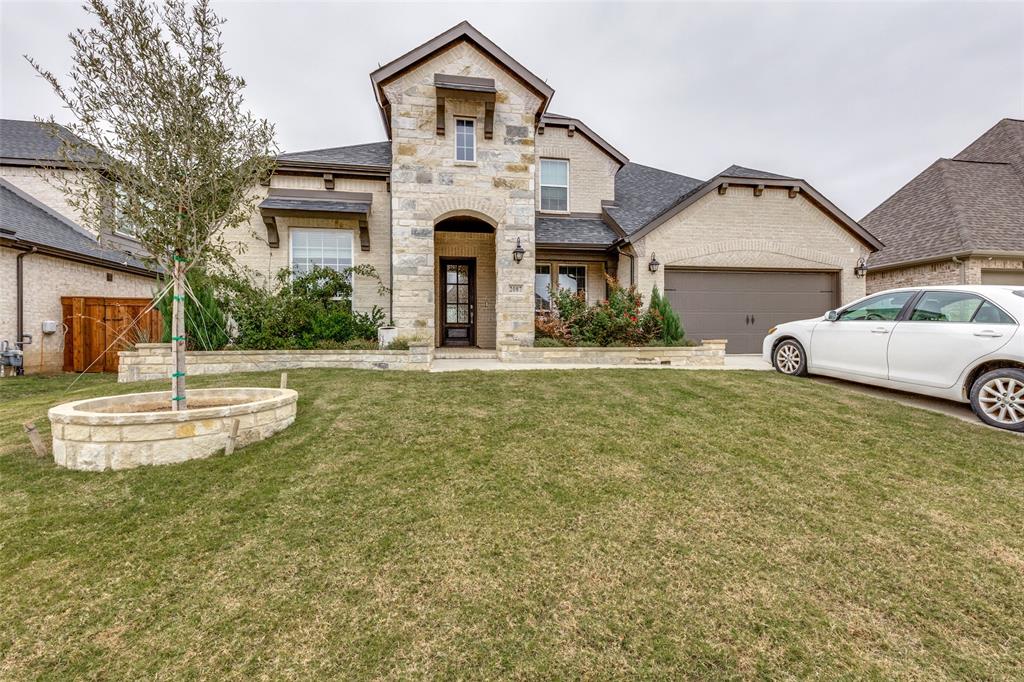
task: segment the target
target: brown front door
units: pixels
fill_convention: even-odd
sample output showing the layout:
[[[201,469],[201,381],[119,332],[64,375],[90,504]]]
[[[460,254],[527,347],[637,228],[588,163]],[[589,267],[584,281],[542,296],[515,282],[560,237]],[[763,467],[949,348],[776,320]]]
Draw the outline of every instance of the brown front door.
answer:
[[[476,341],[475,316],[475,259],[456,258],[441,258],[440,263],[442,273],[441,302],[442,330],[441,342],[445,346],[474,346]]]

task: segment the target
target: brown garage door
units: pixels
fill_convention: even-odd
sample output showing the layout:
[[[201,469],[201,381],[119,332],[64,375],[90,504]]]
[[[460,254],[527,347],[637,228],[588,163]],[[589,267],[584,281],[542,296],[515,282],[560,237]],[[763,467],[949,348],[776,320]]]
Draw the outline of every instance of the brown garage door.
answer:
[[[673,308],[681,317],[686,336],[693,339],[711,339],[724,338],[728,340],[727,351],[731,353],[760,353],[762,340],[770,327],[779,323],[819,316],[836,305],[835,273],[815,272],[768,272],[713,270],[666,270],[665,291]]]
[[[1008,285],[1024,285],[1024,271],[1018,270],[981,270],[981,280],[982,284]]]

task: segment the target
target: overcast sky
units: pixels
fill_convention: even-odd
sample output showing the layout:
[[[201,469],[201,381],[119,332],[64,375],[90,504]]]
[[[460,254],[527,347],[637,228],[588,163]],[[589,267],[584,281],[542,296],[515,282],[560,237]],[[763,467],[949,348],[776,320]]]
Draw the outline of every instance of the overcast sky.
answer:
[[[515,3],[419,4],[223,1],[214,4],[225,19],[228,62],[247,79],[251,109],[276,123],[279,146],[286,151],[338,146],[385,139],[367,74],[465,18],[556,90],[550,111],[579,117],[633,161],[704,179],[733,163],[803,177],[856,219],[865,214],[937,158],[952,156],[1003,117],[1024,118],[1024,2],[998,3]],[[52,114],[61,122],[68,118],[44,83],[35,77],[21,55],[28,53],[59,74],[70,67],[67,34],[87,19],[78,2],[1,1],[0,117],[24,119]]]

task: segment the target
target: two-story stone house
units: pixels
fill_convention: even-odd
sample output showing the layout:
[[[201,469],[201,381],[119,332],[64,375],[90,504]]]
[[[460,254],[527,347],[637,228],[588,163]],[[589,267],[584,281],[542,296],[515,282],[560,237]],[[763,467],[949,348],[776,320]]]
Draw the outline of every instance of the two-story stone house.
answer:
[[[757,352],[766,329],[773,323],[813,315],[864,294],[863,261],[882,244],[803,180],[734,166],[705,181],[637,164],[578,119],[549,112],[554,89],[465,21],[373,72],[370,78],[388,140],[382,142],[283,154],[268,186],[261,188],[260,215],[232,237],[246,247],[238,261],[260,275],[271,278],[282,267],[374,265],[391,291],[382,297],[373,282],[355,279],[354,305],[358,310],[380,305],[403,335],[431,339],[437,346],[464,345],[491,348],[533,342],[535,312],[547,308],[551,284],[583,291],[592,303],[606,296],[606,274],[649,295],[655,285],[668,294],[691,338],[728,338],[732,352]],[[685,157],[685,137],[667,140]]]

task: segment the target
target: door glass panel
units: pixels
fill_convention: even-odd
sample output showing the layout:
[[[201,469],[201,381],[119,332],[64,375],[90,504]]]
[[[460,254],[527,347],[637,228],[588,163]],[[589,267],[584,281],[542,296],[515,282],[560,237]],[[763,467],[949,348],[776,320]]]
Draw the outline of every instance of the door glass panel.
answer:
[[[457,305],[446,305],[446,323],[456,323],[458,320]]]
[[[468,266],[457,266],[457,280],[459,284],[468,284]]]
[[[457,282],[457,273],[454,266],[447,266],[446,277],[446,283],[453,284]]]
[[[838,320],[895,321],[905,304],[914,296],[916,292],[897,292],[875,296],[844,310],[839,316]]]
[[[911,321],[942,322],[970,322],[978,310],[985,301],[972,293],[952,291],[937,291],[925,293],[915,306],[910,318]]]

